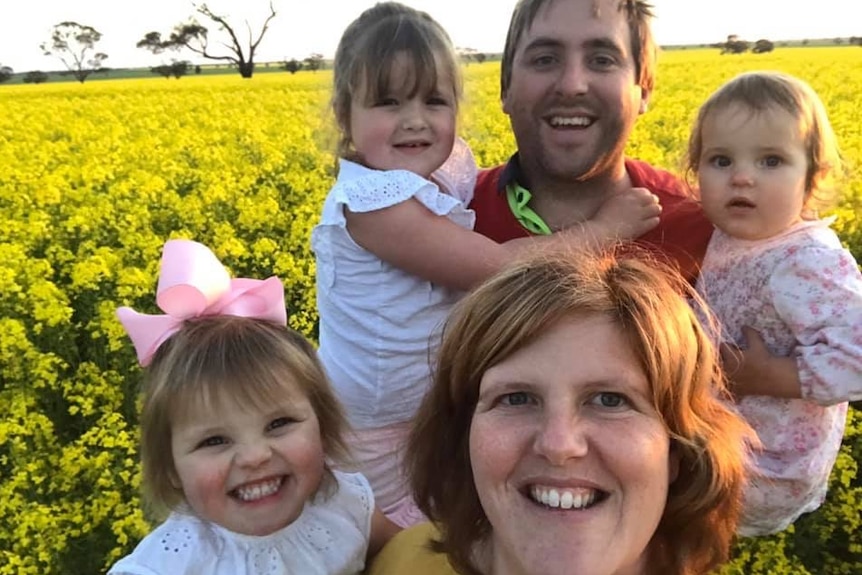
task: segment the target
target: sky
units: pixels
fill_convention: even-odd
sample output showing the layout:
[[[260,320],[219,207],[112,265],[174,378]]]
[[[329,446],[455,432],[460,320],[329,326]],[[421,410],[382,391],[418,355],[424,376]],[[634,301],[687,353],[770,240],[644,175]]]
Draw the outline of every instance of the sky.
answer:
[[[63,65],[55,57],[43,55],[39,45],[50,39],[52,25],[69,20],[92,26],[104,35],[96,48],[109,55],[103,66],[115,68],[151,66],[170,61],[176,54],[155,55],[134,46],[149,31],[159,31],[165,37],[176,24],[187,21],[194,13],[192,2],[185,0],[0,0],[0,65],[10,66],[17,72],[60,69]],[[862,36],[862,2],[854,0],[653,0],[656,14],[654,29],[660,45],[698,44],[722,41],[731,33],[751,41],[763,38],[778,40]],[[255,61],[280,61],[292,58],[302,59],[314,52],[332,58],[341,32],[362,10],[373,5],[377,0],[272,0],[277,14],[258,49]],[[427,11],[448,31],[457,47],[473,48],[481,52],[501,52],[510,15],[516,0],[401,0],[406,4]],[[256,34],[268,12],[268,0],[209,0],[208,4],[216,13],[225,15],[245,35],[245,21]],[[198,63],[203,62],[192,54],[182,53],[178,57]]]

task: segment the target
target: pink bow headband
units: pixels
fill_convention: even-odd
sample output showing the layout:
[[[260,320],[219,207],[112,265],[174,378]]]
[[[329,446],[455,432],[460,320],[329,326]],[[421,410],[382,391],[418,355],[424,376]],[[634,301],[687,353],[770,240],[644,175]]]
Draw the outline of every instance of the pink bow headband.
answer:
[[[183,326],[184,321],[198,317],[227,315],[260,319],[280,325],[287,325],[283,285],[277,277],[260,280],[238,278],[233,280],[216,257],[205,245],[189,240],[169,240],[163,247],[156,302],[165,315],[141,314],[128,307],[118,307],[117,316],[134,344],[139,362],[143,366],[148,365],[159,346]]]

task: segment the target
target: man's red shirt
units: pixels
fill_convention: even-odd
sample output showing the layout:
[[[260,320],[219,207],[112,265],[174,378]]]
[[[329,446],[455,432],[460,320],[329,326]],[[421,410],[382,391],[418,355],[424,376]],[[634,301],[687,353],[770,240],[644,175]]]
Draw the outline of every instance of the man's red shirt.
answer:
[[[636,243],[660,258],[666,258],[675,263],[686,278],[691,282],[695,280],[713,229],[698,203],[687,194],[681,181],[668,172],[657,169],[642,161],[627,159],[625,165],[633,186],[646,188],[658,197],[662,208],[659,225],[637,239]],[[510,209],[506,193],[506,186],[517,177],[517,159],[508,163],[481,171],[478,176],[473,198],[469,207],[476,212],[475,231],[500,243],[513,239],[531,236],[531,232],[522,226]]]

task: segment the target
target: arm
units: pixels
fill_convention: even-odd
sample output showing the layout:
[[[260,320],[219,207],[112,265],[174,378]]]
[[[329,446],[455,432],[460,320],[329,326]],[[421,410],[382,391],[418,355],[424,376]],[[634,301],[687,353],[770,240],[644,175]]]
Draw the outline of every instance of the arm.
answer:
[[[370,562],[390,539],[396,535],[402,528],[387,518],[379,509],[375,507],[371,519],[369,542],[366,558],[366,565]]]
[[[795,358],[775,356],[768,350],[760,333],[749,326],[744,326],[742,333],[747,347],[743,348],[727,343],[721,344],[720,352],[723,366],[728,377],[732,393],[737,396],[754,395],[761,395],[784,398],[801,398],[801,384],[797,364]]]
[[[553,235],[519,239],[503,244],[499,244],[475,232],[462,228],[445,218],[434,214],[413,198],[387,208],[362,213],[345,210],[348,231],[355,242],[384,261],[409,273],[441,285],[463,290],[467,290],[494,274],[510,261],[539,247],[598,247],[613,241],[635,237],[658,224],[658,216],[661,209],[654,195],[640,187],[612,196],[592,220]]]
[[[862,277],[852,256],[844,250],[818,248],[799,251],[776,268],[769,281],[772,299],[777,312],[792,331],[797,343],[792,357],[781,358],[771,355],[759,334],[751,328],[746,328],[747,349],[738,353],[730,346],[723,346],[722,355],[735,393],[742,395],[754,394],[790,398],[806,398],[825,405],[862,399]]]

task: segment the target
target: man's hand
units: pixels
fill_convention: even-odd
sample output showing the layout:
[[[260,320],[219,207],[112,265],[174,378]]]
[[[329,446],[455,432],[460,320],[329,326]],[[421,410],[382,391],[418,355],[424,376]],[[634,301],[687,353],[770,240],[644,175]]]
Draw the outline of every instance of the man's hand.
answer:
[[[588,228],[601,240],[626,240],[638,238],[658,225],[662,209],[657,196],[645,188],[632,188],[625,191],[612,194],[601,207],[598,212],[587,224]]]
[[[801,398],[801,385],[795,358],[774,356],[768,349],[760,333],[749,326],[742,326],[744,348],[731,343],[721,343],[720,353],[724,369],[729,381],[730,390],[736,396],[761,395],[784,398]]]

